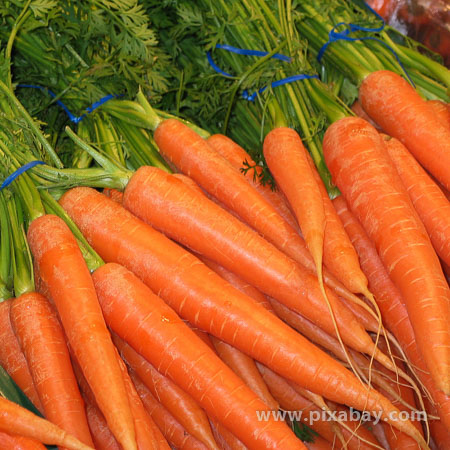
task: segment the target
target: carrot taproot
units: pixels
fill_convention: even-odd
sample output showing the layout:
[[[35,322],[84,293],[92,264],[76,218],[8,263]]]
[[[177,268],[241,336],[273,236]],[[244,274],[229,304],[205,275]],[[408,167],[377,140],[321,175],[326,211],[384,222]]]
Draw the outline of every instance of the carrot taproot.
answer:
[[[426,229],[436,252],[441,259],[448,265],[450,265],[450,203],[441,190],[400,141],[396,139],[383,136],[384,144],[391,160],[392,160],[413,204],[415,209]]]
[[[39,411],[43,413],[43,407],[36,389],[25,357],[12,327],[10,317],[10,311],[13,299],[8,299],[0,303],[0,340],[2,344],[0,347],[0,364],[6,371]]]
[[[174,381],[181,388],[193,397],[207,412],[233,431],[248,446],[258,448],[272,448],[279,446],[289,448],[304,448],[297,441],[294,434],[283,424],[272,421],[262,424],[257,419],[255,411],[269,409],[262,401],[197,337],[165,302],[157,296],[132,273],[123,267],[113,263],[109,263],[94,272],[93,279],[106,320],[110,328],[146,359]]]
[[[354,214],[350,211],[344,198],[340,196],[333,200],[334,205],[355,248],[359,254],[361,266],[369,281],[370,290],[374,293],[382,315],[383,320],[388,328],[394,333],[407,357],[411,362],[412,366],[416,368],[414,372],[431,396],[442,420],[450,431],[450,397],[437,388],[428,371],[421,355],[418,350],[413,329],[408,315],[403,297],[391,279],[377,252],[375,245],[370,239]]]
[[[273,398],[259,372],[253,359],[243,353],[234,347],[212,336],[212,340],[216,351],[219,356],[247,385],[270,409],[278,409],[278,402]]]
[[[0,448],[7,450],[45,450],[46,448],[42,443],[34,439],[26,438],[22,436],[14,435],[4,432],[0,432]]]
[[[324,240],[326,221],[325,211],[320,190],[314,177],[308,160],[306,156],[307,151],[303,145],[300,137],[296,131],[287,127],[279,127],[272,130],[266,135],[263,145],[264,156],[267,164],[278,185],[285,195],[295,214],[307,246],[314,260],[320,284],[322,281],[322,273]]]
[[[89,446],[93,446],[85,412],[85,406],[77,385],[65,339],[58,317],[48,301],[42,295],[35,292],[31,292],[21,295],[12,302],[10,314],[12,325],[22,350],[26,358],[33,381],[43,407],[45,417]]]
[[[171,414],[153,395],[147,387],[135,373],[131,369],[130,375],[138,393],[145,407],[160,430],[171,445],[180,450],[205,450],[209,448],[189,434],[175,418]]]
[[[335,335],[335,327],[327,305],[323,298],[317,279],[254,231],[204,196],[186,187],[183,183],[161,170],[153,167],[141,167],[134,175],[126,187],[124,198],[124,206],[136,216],[178,242],[235,272],[246,281],[262,291],[308,317],[331,334]],[[374,344],[363,328],[356,320],[353,315],[339,300],[330,289],[328,295],[343,341],[356,350],[371,353]]]
[[[337,340],[322,330],[316,325],[283,305],[272,298],[271,303],[275,312],[281,319],[299,332],[305,337],[315,344],[333,354],[334,356],[342,361],[345,361],[346,356]],[[380,376],[376,371],[372,371],[370,362],[362,355],[350,350],[349,354],[354,366],[365,380],[371,379],[372,383],[382,388],[390,394],[393,398],[397,399],[400,397],[396,393],[386,381],[384,377]],[[415,386],[412,379],[407,378],[409,382],[414,385],[416,392],[420,394],[419,390]]]
[[[428,100],[427,103],[432,109],[437,119],[444,125],[448,128],[450,129],[450,108],[448,104],[440,100]]]
[[[154,136],[161,153],[183,173],[189,176],[203,189],[218,200],[231,211],[235,213],[246,223],[257,231],[279,249],[315,274],[315,264],[303,240],[296,230],[286,223],[273,207],[247,181],[230,163],[213,149],[201,136],[181,122],[175,119],[169,119],[162,122],[156,130]],[[355,297],[337,280],[327,271],[323,271],[324,281],[341,296],[353,301]]]
[[[122,207],[91,188],[74,188],[63,195],[60,202],[94,248],[106,261],[119,263],[131,270],[178,312],[183,319],[238,348],[260,362],[273,367],[284,376],[311,390],[336,401],[357,408],[367,408],[374,411],[390,411],[393,406],[373,390],[368,391],[363,385],[338,363],[311,344],[265,309],[231,286],[192,255],[135,217]],[[415,428],[406,422],[394,422],[394,426],[417,435]],[[212,322],[211,316],[219,319]]]
[[[152,450],[165,449],[170,450],[167,442],[157,428],[144,406],[137,392],[126,367],[117,350],[116,352],[118,361],[122,374],[128,397],[131,411],[133,415],[137,446],[139,450]]]
[[[206,140],[209,145],[222,156],[234,167],[242,173],[250,184],[271,204],[278,213],[293,229],[298,230],[298,224],[284,196],[279,189],[272,189],[270,186],[262,184],[260,179],[262,172],[262,167],[258,165],[242,147],[227,136],[220,134],[215,134],[208,137]]]
[[[122,357],[129,366],[140,378],[152,393],[184,428],[191,435],[212,449],[217,449],[209,424],[207,416],[195,400],[171,380],[162,374],[149,362],[116,334],[113,332],[113,340]]]
[[[136,445],[133,418],[130,409],[127,395],[111,338],[106,326],[90,274],[77,243],[64,221],[57,216],[45,215],[31,222],[27,236],[31,251],[39,268],[40,276],[49,289],[56,307],[69,343],[95,396],[98,405],[104,415],[111,430],[125,450],[136,450]],[[108,386],[103,382],[108,379]]]
[[[441,267],[424,228],[416,214],[399,177],[389,158],[379,134],[370,124],[359,118],[351,118],[347,117],[332,124],[325,133],[323,144],[325,160],[338,187],[373,241],[392,279],[404,297],[419,349],[436,384],[446,394],[450,393],[450,293],[449,287],[443,275]]]
[[[15,403],[7,399],[0,396],[0,431],[19,435],[27,438],[34,439],[42,443],[56,445],[67,448],[69,450],[92,450],[92,447],[86,445],[51,422],[36,415]]]
[[[436,446],[440,450],[447,450],[450,446],[450,433],[446,427],[445,427],[441,421],[437,420],[431,420],[430,423],[430,427],[431,435]]]
[[[373,72],[365,78],[359,89],[359,97],[364,109],[373,120],[388,134],[400,140],[423,166],[443,184],[446,189],[450,190],[450,144],[450,129],[439,121],[432,109],[410,84],[399,75],[389,71],[383,70]]]
[[[205,195],[205,193],[195,181],[191,178],[181,173],[176,173],[171,175],[184,183],[186,185],[193,189],[197,192],[203,195]]]
[[[87,402],[86,409],[86,414],[88,419],[88,423],[90,428],[94,443],[97,450],[121,450],[119,444],[110,430],[103,415],[96,405]]]

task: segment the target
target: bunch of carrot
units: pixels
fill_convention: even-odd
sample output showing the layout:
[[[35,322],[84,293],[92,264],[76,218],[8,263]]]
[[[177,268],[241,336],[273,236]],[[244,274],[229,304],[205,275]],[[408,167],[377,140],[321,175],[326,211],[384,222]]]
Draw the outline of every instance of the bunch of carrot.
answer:
[[[264,137],[261,154],[274,181],[272,188],[262,183],[262,169],[239,144],[223,134],[211,135],[193,124],[153,109],[141,91],[136,101],[112,100],[91,117],[100,139],[97,152],[85,139],[89,134],[67,130],[67,135],[96,167],[63,169],[57,153],[15,96],[11,85],[0,80],[0,107],[10,129],[0,120],[0,155],[9,164],[0,170],[4,177],[44,152],[53,165],[37,165],[0,190],[0,338],[0,365],[33,405],[28,410],[0,397],[0,448],[42,449],[44,443],[70,449],[219,449],[450,448],[450,134],[449,104],[424,100],[400,75],[382,69],[364,77],[359,92],[359,117],[342,117],[352,113],[337,102],[326,134],[310,136],[314,143],[313,159],[297,131],[288,126],[287,113],[275,101],[268,106],[272,129]],[[303,135],[313,122],[320,103],[330,108],[335,98],[320,81],[310,81],[311,90],[298,87],[288,98],[295,104]],[[323,101],[311,100],[315,111],[307,112],[308,95],[315,92]],[[276,23],[277,19],[264,9],[265,1],[250,0]],[[321,181],[325,169],[336,185]],[[140,156],[147,141],[153,151]],[[351,420],[356,409],[365,420]],[[334,193],[342,193],[331,201],[327,189]],[[287,20],[279,31],[292,29]],[[2,396],[16,400],[2,388]]]

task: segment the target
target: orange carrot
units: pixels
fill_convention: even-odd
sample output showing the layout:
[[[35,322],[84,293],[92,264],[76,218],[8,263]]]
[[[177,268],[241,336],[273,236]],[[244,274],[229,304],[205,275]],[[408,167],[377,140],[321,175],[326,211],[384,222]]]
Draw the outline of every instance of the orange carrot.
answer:
[[[394,138],[388,138],[387,135],[384,139],[384,143],[391,159],[394,164],[401,179],[416,210],[426,229],[438,256],[448,265],[450,265],[450,203],[440,189],[417,162],[400,141]]]
[[[174,243],[139,220],[119,205],[92,189],[86,188],[75,188],[65,193],[60,202],[94,248],[105,260],[118,262],[131,270],[156,292],[186,320],[224,341],[235,346],[245,353],[268,366],[275,367],[279,373],[306,388],[333,400],[356,408],[377,411],[390,411],[393,406],[373,390],[368,391],[355,377],[334,360],[319,350],[261,306],[238,291],[209,269],[196,258]],[[394,422],[394,426],[417,435],[417,430],[406,422]],[[383,415],[389,420],[388,414]]]
[[[238,144],[226,136],[221,134],[216,134],[207,138],[207,143],[223,157],[234,167],[242,173],[243,169],[253,168],[246,171],[244,175],[249,183],[271,204],[278,213],[293,229],[298,230],[298,224],[290,209],[284,196],[278,189],[274,190],[267,185],[261,184],[260,179],[262,168],[256,164],[247,152]]]
[[[155,295],[134,275],[123,267],[116,264],[108,264],[94,271],[93,278],[101,306],[107,322],[114,332],[130,344],[133,348],[195,399],[207,412],[233,431],[246,445],[262,448],[272,448],[276,446],[292,446],[292,448],[303,448],[285,425],[272,420],[262,425],[257,419],[255,410],[266,410],[267,407],[187,326],[165,302]]]
[[[18,386],[32,402],[41,413],[44,411],[37,392],[26,360],[23,354],[18,341],[11,324],[10,317],[10,311],[13,299],[8,299],[0,303],[0,364],[12,378]]]
[[[122,357],[126,362],[140,378],[151,392],[174,417],[183,427],[187,432],[210,448],[213,449],[217,448],[209,424],[207,416],[194,399],[185,392],[172,381],[168,378],[160,373],[142,356],[133,349],[133,348],[114,333],[113,340]]]
[[[450,129],[450,108],[448,104],[440,100],[428,100],[427,103],[432,109],[437,119],[444,125],[448,128]]]
[[[43,282],[48,286],[57,309],[68,341],[94,394],[98,405],[104,415],[111,430],[125,450],[136,450],[136,446],[133,419],[128,402],[127,395],[113,345],[100,308],[90,274],[74,236],[62,219],[52,215],[44,215],[33,221],[28,229],[28,241]],[[106,386],[104,379],[109,380]],[[111,201],[99,193],[106,200]]]
[[[86,408],[86,413],[88,420],[89,425],[96,449],[99,450],[121,450],[117,441],[114,437],[107,425],[106,421],[103,415],[99,409],[94,405],[88,402]]]
[[[450,394],[450,291],[439,262],[423,226],[416,214],[399,177],[391,162],[378,132],[364,120],[357,118],[344,118],[332,124],[325,134],[323,146],[325,158],[334,180],[370,237],[375,243],[390,276],[402,294],[406,304],[419,349],[436,384],[446,394]]]
[[[190,435],[174,417],[170,413],[152,394],[146,386],[135,373],[131,370],[130,375],[138,393],[145,407],[169,443],[178,449],[189,450],[206,450],[208,447]]]
[[[0,396],[0,431],[15,434],[32,439],[36,440],[43,443],[56,445],[67,448],[69,450],[88,450],[93,448],[84,444],[77,439],[60,428],[56,425],[44,419],[37,416],[26,409]]]
[[[328,307],[323,298],[317,279],[251,229],[204,196],[198,194],[170,175],[157,168],[151,167],[141,167],[129,182],[124,195],[124,206],[136,216],[155,227],[169,237],[222,265],[262,291],[309,318],[331,334],[335,335],[335,328]],[[328,298],[332,306],[344,342],[357,350],[370,353],[373,348],[373,343],[363,328],[356,320],[353,315],[329,289]]]
[[[368,278],[370,289],[374,293],[382,315],[383,320],[386,324],[387,328],[391,330],[397,338],[403,350],[415,368],[416,375],[431,395],[438,409],[440,417],[450,430],[450,398],[437,388],[431,377],[417,348],[413,329],[401,294],[390,278],[380,258],[374,245],[357,219],[349,209],[344,199],[341,195],[332,201],[359,255],[362,268]]]
[[[408,148],[418,161],[442,183],[446,189],[450,190],[450,135],[450,128],[439,121],[432,109],[420,96],[412,86],[399,75],[389,71],[376,71],[367,76],[360,86],[359,93],[363,108],[374,121],[388,134],[398,139]]]
[[[326,219],[321,193],[312,172],[306,155],[307,151],[303,145],[300,137],[296,131],[287,127],[278,127],[268,133],[264,140],[263,148],[264,156],[268,166],[278,185],[286,196],[294,212],[307,245],[314,260],[320,283],[322,278],[323,251]]]
[[[183,174],[179,173],[176,173],[172,175],[172,176],[178,179],[184,183],[186,185],[193,189],[197,192],[203,195],[205,195],[205,193],[193,179]]]
[[[117,352],[117,359],[119,363],[127,392],[131,411],[133,416],[135,428],[137,446],[139,450],[150,450],[165,449],[170,450],[169,446],[146,410],[139,396],[131,379],[125,364]]]
[[[36,440],[16,435],[12,435],[4,432],[0,432],[0,448],[7,450],[45,450],[46,448],[43,444]]]
[[[11,321],[22,350],[26,358],[37,391],[44,410],[45,417],[87,445],[93,446],[85,412],[84,402],[81,396],[73,370],[61,325],[54,310],[45,298],[36,292],[31,292],[20,296],[13,301],[11,308]]]
[[[432,437],[434,442],[436,446],[439,450],[447,450],[450,446],[450,433],[446,428],[441,421],[436,420],[432,420],[430,423],[430,428]]]
[[[194,131],[182,123],[174,119],[162,121],[155,132],[154,137],[162,154],[176,166],[182,172],[190,177],[203,189],[218,200],[229,210],[234,212],[246,223],[257,231],[280,250],[315,274],[315,264],[303,240],[296,230],[286,223],[273,207],[261,195],[228,161],[219,154],[202,138]],[[340,295],[352,301],[354,297],[328,272],[324,271],[324,281]]]

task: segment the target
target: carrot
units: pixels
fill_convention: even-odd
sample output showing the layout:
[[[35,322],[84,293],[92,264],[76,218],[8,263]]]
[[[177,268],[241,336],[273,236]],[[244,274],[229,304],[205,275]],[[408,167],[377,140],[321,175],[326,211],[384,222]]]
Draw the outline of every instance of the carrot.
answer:
[[[129,182],[124,195],[124,206],[136,216],[155,227],[169,237],[222,265],[262,291],[309,318],[331,334],[335,334],[335,328],[327,306],[320,291],[317,279],[255,232],[204,196],[198,194],[170,175],[154,167],[141,167]],[[355,319],[352,313],[345,308],[334,294],[328,289],[328,297],[333,308],[343,341],[353,348],[370,353],[373,348],[373,343],[363,328]]]
[[[45,215],[33,221],[28,229],[28,241],[43,282],[48,286],[57,309],[69,343],[95,396],[98,405],[104,415],[111,430],[124,449],[136,450],[136,446],[133,419],[128,402],[127,395],[113,345],[100,308],[90,274],[74,237],[62,219],[52,215]],[[104,379],[108,379],[108,386],[105,385]]]
[[[104,188],[102,192],[103,194],[120,204],[122,203],[123,197],[123,193],[115,189],[111,188]]]
[[[117,441],[114,437],[107,425],[106,421],[103,415],[99,409],[94,405],[88,402],[86,408],[86,413],[88,420],[89,425],[96,449],[99,450],[121,450]]]
[[[93,448],[84,444],[77,439],[60,428],[56,425],[44,419],[37,416],[26,409],[0,396],[0,431],[15,434],[32,439],[36,440],[43,443],[56,445],[67,448],[69,450],[87,450]]]
[[[137,392],[124,363],[116,350],[117,357],[124,381],[128,396],[131,411],[133,416],[136,435],[136,442],[139,450],[152,450],[165,449],[170,450],[169,446],[149,415],[146,410]]]
[[[219,356],[246,384],[270,409],[277,410],[278,408],[278,403],[271,395],[264,381],[261,376],[253,359],[243,353],[234,347],[214,337],[212,339],[216,350]]]
[[[265,159],[270,170],[280,188],[286,196],[292,208],[316,267],[320,284],[322,282],[322,275],[323,253],[326,218],[321,193],[314,177],[308,160],[306,156],[307,151],[304,147],[300,137],[296,131],[287,127],[278,127],[268,133],[264,140],[263,149]]]
[[[235,289],[209,269],[192,255],[136,218],[119,205],[92,189],[86,188],[75,188],[65,193],[60,202],[94,248],[105,260],[118,262],[133,271],[183,317],[195,326],[205,330],[266,365],[275,367],[279,373],[308,389],[341,403],[360,409],[391,411],[392,405],[374,391],[367,391],[363,385],[338,363],[311,344],[262,307]],[[417,431],[406,422],[396,422],[392,424],[416,436]],[[212,321],[211,317],[218,318]]]
[[[25,356],[37,391],[44,410],[45,417],[87,445],[93,446],[85,412],[85,408],[72,367],[63,332],[59,321],[55,312],[47,300],[38,293],[32,292],[20,296],[13,301],[11,308],[11,321],[22,350]]]
[[[188,433],[212,449],[216,449],[217,447],[212,434],[206,414],[195,401],[195,400],[168,378],[160,373],[142,356],[138,353],[128,344],[115,334],[113,334],[113,340],[122,357],[126,362],[140,378],[151,392],[163,405]]]
[[[376,130],[363,120],[358,118],[344,118],[332,124],[325,134],[323,145],[325,159],[335,182],[371,238],[376,243],[377,249],[392,279],[404,297],[419,349],[437,386],[447,394],[450,392],[450,330],[448,326],[450,322],[450,292],[439,263],[423,226],[415,213],[405,190]]]
[[[450,129],[450,108],[448,104],[440,100],[428,100],[427,103],[432,109],[437,119],[444,125],[448,128]]]
[[[36,440],[16,435],[12,435],[4,432],[0,432],[0,448],[4,449],[13,450],[45,450],[46,448],[43,444]]]
[[[450,129],[440,122],[429,105],[420,96],[410,84],[399,75],[389,71],[377,71],[372,73],[364,79],[359,90],[359,95],[363,108],[374,121],[388,134],[398,139],[408,148],[418,161],[442,183],[446,189],[450,190],[450,144]]]
[[[313,343],[330,352],[340,360],[344,361],[346,356],[337,340],[303,317],[290,310],[272,298],[271,300],[272,305],[276,313],[280,318],[307,338]],[[351,351],[350,356],[354,365],[362,377],[366,379],[371,378],[372,383],[382,388],[390,394],[394,398],[398,399],[398,394],[389,386],[384,377],[380,376],[376,371],[372,372],[370,362],[363,356],[358,353]],[[406,377],[410,383],[415,386],[410,378]],[[418,395],[420,393],[417,388]]]
[[[349,209],[344,199],[341,195],[332,201],[359,255],[361,266],[368,278],[370,289],[374,294],[380,308],[383,320],[388,328],[395,334],[403,350],[412,364],[416,368],[415,373],[432,397],[442,420],[450,430],[450,398],[437,388],[431,377],[417,348],[414,332],[404,304],[404,300],[398,289],[391,280],[378,254],[374,244],[369,238],[357,219]]]
[[[44,411],[29,370],[28,364],[23,354],[18,341],[11,324],[10,317],[10,311],[13,299],[8,299],[0,303],[0,343],[0,364],[41,413]]]
[[[201,450],[205,450],[209,447],[207,447],[188,433],[161,403],[157,400],[146,386],[135,373],[131,369],[130,375],[138,393],[145,407],[169,443],[178,449],[188,450],[192,450],[196,449]]]
[[[421,167],[400,141],[394,138],[390,139],[387,135],[384,139],[384,143],[390,157],[396,168],[398,173],[419,216],[427,231],[436,252],[441,259],[448,265],[450,265],[450,203],[441,190],[428,175],[425,170]]]
[[[283,194],[278,190],[273,190],[269,185],[264,185],[259,181],[262,173],[262,167],[258,166],[254,160],[250,156],[241,146],[226,136],[221,134],[216,134],[207,138],[207,143],[233,166],[245,176],[247,180],[273,207],[278,213],[293,229],[298,230],[298,223],[293,215]]]
[[[443,425],[441,421],[436,420],[432,420],[430,423],[431,434],[435,444],[439,450],[447,450],[450,445],[450,434],[447,428]]]
[[[114,332],[131,345],[134,349],[171,379],[181,388],[195,399],[207,412],[233,431],[247,446],[259,448],[289,447],[300,448],[295,437],[285,425],[273,421],[263,424],[257,420],[255,411],[268,409],[258,398],[184,323],[171,308],[158,297],[134,275],[123,267],[116,264],[108,264],[94,271],[93,278],[101,305],[107,322]]]
[[[280,250],[315,274],[315,264],[303,240],[296,230],[287,224],[277,212],[246,180],[227,160],[220,155],[199,135],[181,122],[174,119],[169,119],[162,122],[156,130],[154,136],[161,153],[182,172],[190,177],[203,189],[218,200],[231,211],[235,213],[246,223],[257,231]],[[330,274],[324,270],[324,281],[341,296],[347,298],[352,301],[356,299]]]

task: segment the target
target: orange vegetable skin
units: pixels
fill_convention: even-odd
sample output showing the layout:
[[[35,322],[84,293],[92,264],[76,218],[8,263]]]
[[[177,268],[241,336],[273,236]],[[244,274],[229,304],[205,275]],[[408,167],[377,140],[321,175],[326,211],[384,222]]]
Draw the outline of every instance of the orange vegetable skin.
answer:
[[[16,435],[12,435],[4,432],[0,432],[0,448],[10,450],[45,450],[46,448],[43,444],[36,440]]]
[[[14,300],[11,307],[11,321],[16,334],[27,361],[35,386],[44,409],[45,417],[89,446],[93,446],[85,412],[84,402],[81,396],[73,370],[63,331],[55,311],[45,297],[35,292],[22,295]]]
[[[104,415],[111,430],[125,450],[136,450],[136,445],[133,418],[130,409],[127,395],[111,338],[106,326],[89,271],[74,237],[62,219],[52,215],[47,215],[34,220],[28,229],[28,241],[43,281],[48,287],[59,314],[68,341],[95,396],[97,404]],[[109,380],[106,386],[104,379]],[[106,196],[101,196],[108,200]]]
[[[442,191],[415,159],[401,142],[394,138],[390,139],[386,137],[384,143],[390,157],[396,168],[399,175],[418,214],[426,229],[438,256],[448,265],[450,265],[450,203]]]
[[[41,413],[43,413],[43,407],[41,403],[29,370],[28,364],[22,351],[11,324],[10,317],[10,311],[13,299],[8,299],[0,303],[0,364],[7,372],[19,387],[32,402]]]
[[[378,132],[364,120],[357,118],[344,118],[330,126],[325,134],[323,145],[325,159],[335,182],[350,206],[375,244],[389,274],[404,298],[419,348],[437,386],[447,394],[450,393],[450,301],[450,291],[441,269],[440,264],[423,226],[414,210],[400,179],[388,156]]]
[[[450,128],[445,126],[436,116],[432,108],[416,91],[408,82],[399,75],[389,71],[375,71],[365,78],[359,90],[359,95],[363,108],[374,121],[388,134],[400,140],[411,152],[419,162],[443,184],[446,189],[450,191]]]
[[[37,416],[26,409],[0,396],[0,431],[14,434],[39,441],[43,443],[56,445],[64,447],[68,450],[92,450],[92,447],[86,445],[54,424],[44,419]]]

